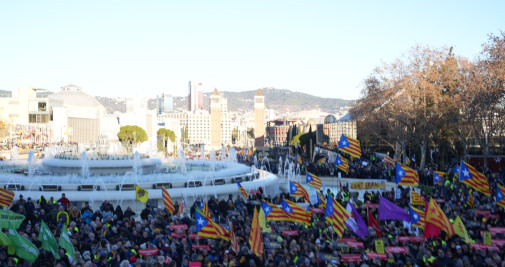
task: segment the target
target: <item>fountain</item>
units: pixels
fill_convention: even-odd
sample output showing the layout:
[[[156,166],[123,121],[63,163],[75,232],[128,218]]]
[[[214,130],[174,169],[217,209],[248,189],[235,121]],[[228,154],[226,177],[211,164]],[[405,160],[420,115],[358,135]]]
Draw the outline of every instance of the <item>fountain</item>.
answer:
[[[33,164],[34,158],[34,152],[32,151],[30,151],[28,155],[28,176],[31,177],[33,176],[34,170]]]
[[[200,157],[203,161],[205,158],[205,146],[203,145],[201,145],[201,157]]]
[[[210,153],[210,159],[211,171],[214,171],[214,168],[216,160],[216,155],[214,149],[212,149]]]
[[[222,145],[221,152],[221,161],[226,161],[226,150],[224,145]]]
[[[89,178],[90,174],[87,157],[86,151],[83,151],[81,155],[81,165],[82,163],[81,176],[84,178]]]
[[[266,171],[244,165],[236,162],[236,153],[235,149],[230,149],[225,161],[216,161],[215,151],[211,151],[209,160],[186,160],[184,150],[179,145],[178,158],[163,162],[158,158],[150,157],[139,150],[132,154],[123,154],[117,153],[118,149],[110,150],[103,146],[94,151],[90,150],[86,151],[83,146],[75,147],[53,147],[46,148],[44,160],[37,160],[31,152],[26,160],[19,160],[20,165],[15,167],[12,162],[6,161],[0,162],[0,182],[15,191],[16,199],[21,194],[26,197],[38,199],[42,191],[44,196],[59,198],[64,191],[71,201],[89,201],[96,209],[102,200],[117,201],[117,204],[128,205],[135,209],[142,209],[144,205],[138,205],[131,190],[137,185],[149,191],[149,204],[163,206],[161,187],[164,186],[175,200],[183,195],[197,197],[213,195],[217,197],[226,197],[230,194],[239,194],[236,182],[240,181],[245,188],[250,189],[262,187],[271,195],[278,193],[279,188],[276,176]],[[25,173],[14,174],[12,170],[21,168],[29,171]]]
[[[230,162],[237,162],[237,153],[235,148],[230,148],[228,154],[227,160]]]
[[[186,163],[186,159],[184,150],[180,144],[178,146],[178,159],[179,167],[181,172],[186,173],[187,171]]]
[[[19,148],[17,146],[13,146],[11,150],[11,161],[15,164],[17,164],[19,160]]]

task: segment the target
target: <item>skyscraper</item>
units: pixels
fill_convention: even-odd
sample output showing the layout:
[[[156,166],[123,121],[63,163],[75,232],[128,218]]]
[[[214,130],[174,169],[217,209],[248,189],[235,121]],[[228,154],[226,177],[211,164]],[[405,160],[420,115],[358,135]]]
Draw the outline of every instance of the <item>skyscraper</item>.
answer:
[[[254,106],[255,126],[254,130],[255,136],[255,146],[264,146],[265,130],[265,105],[264,101],[265,97],[261,89],[260,90],[259,88],[254,97]]]
[[[201,82],[197,83],[193,83],[189,80],[188,87],[188,111],[203,110],[203,85]]]
[[[158,103],[157,107],[158,115],[165,113],[169,113],[174,111],[173,106],[173,96],[165,94],[162,94],[158,96]]]

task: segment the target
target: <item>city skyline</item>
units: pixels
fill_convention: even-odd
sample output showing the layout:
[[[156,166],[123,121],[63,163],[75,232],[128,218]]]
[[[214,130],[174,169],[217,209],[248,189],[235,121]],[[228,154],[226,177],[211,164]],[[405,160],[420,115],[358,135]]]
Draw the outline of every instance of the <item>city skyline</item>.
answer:
[[[318,96],[353,100],[359,98],[362,81],[383,61],[390,62],[418,44],[435,47],[454,46],[455,54],[473,59],[478,55],[489,34],[496,34],[505,28],[499,10],[503,10],[504,3],[498,1],[484,2],[441,2],[406,3],[365,1],[357,3],[317,2],[312,3],[278,1],[274,3],[267,2],[241,3],[227,1],[183,3],[92,2],[71,2],[43,3],[31,2],[6,2],[0,4],[0,22],[7,27],[0,28],[0,38],[3,48],[0,52],[2,78],[0,89],[9,90],[18,86],[32,86],[57,91],[62,84],[72,83],[81,85],[88,93],[98,96],[154,96],[161,93],[182,96],[186,94],[188,81],[202,81],[206,94],[216,88],[220,91],[243,91],[271,87],[313,94]]]

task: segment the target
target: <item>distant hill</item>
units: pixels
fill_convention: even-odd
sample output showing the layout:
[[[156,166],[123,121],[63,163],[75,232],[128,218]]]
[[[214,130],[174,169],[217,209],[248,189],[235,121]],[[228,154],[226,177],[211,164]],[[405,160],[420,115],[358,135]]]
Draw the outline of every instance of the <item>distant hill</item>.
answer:
[[[291,111],[298,111],[318,109],[328,113],[335,113],[341,107],[352,105],[355,101],[332,98],[324,98],[298,92],[293,92],[286,89],[264,88],[262,90],[265,96],[265,102],[266,108],[282,111],[288,109]],[[235,92],[223,91],[224,97],[228,99],[228,111],[244,111],[253,109],[254,96],[257,90],[251,90],[249,91]],[[96,97],[98,101],[107,108],[107,112],[119,111],[123,112],[125,104],[117,101],[116,99],[110,99],[106,97]],[[187,108],[187,97],[174,97],[174,109],[179,110],[183,110]],[[151,98],[148,102],[148,109],[156,109],[156,98]],[[208,109],[210,93],[204,93],[204,109]]]

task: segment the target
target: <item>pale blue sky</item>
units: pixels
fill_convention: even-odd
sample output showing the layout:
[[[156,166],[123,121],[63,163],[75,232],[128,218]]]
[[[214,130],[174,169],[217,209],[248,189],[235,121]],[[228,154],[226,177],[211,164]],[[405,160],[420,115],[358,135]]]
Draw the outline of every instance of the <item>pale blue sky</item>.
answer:
[[[162,92],[177,95],[186,95],[188,80],[202,81],[208,91],[212,89],[240,91],[270,86],[304,92],[320,96],[354,99],[359,98],[362,82],[381,61],[391,61],[417,44],[435,46],[454,46],[456,54],[472,58],[477,56],[489,33],[497,34],[505,28],[505,1],[267,1],[4,1],[0,2],[0,89],[10,89],[22,85],[58,90],[63,84],[74,83],[83,87],[85,92],[101,96],[154,96]]]

